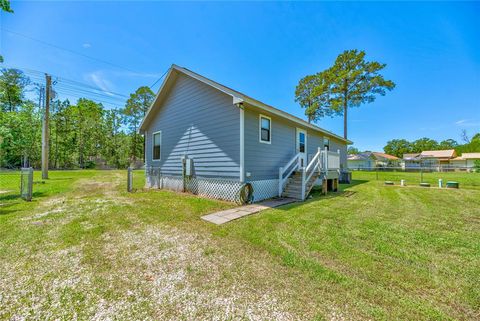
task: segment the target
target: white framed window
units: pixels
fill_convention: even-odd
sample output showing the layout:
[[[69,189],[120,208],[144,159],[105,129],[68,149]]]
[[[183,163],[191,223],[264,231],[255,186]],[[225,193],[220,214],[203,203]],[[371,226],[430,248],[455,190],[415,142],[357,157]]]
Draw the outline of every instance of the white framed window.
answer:
[[[152,159],[155,160],[160,160],[161,158],[161,131],[157,131],[152,134]]]
[[[297,133],[297,141],[296,139],[297,147],[297,153],[306,153],[307,137],[307,133],[305,130],[298,128],[296,129]]]
[[[324,148],[326,147],[328,151],[330,148],[330,142],[329,138],[324,138],[323,141]]]
[[[259,141],[262,143],[271,144],[271,118],[267,116],[263,115],[259,115]]]

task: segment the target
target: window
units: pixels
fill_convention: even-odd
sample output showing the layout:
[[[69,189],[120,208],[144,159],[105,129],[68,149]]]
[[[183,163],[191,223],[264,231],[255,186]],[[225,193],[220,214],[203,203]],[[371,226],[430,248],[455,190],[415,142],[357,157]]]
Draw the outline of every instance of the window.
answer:
[[[155,160],[160,160],[161,156],[161,131],[160,131],[153,133],[153,155],[152,159]]]
[[[300,153],[305,153],[305,138],[306,136],[304,132],[299,132],[299,138],[298,136],[299,142],[298,140],[299,145],[299,149],[298,147]]]
[[[324,138],[324,148],[327,148],[328,151],[330,148],[330,142],[328,138]]]
[[[260,142],[270,144],[271,142],[271,118],[270,118],[266,116],[260,115],[259,121],[260,123],[260,132],[259,134],[260,138]]]

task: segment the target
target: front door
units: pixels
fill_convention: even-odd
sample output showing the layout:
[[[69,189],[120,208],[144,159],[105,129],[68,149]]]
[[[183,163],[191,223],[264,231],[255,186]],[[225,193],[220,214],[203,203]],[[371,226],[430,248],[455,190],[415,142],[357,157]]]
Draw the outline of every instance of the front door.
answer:
[[[302,167],[306,166],[307,162],[307,134],[305,130],[297,128],[296,133],[296,151],[301,154],[301,165]]]

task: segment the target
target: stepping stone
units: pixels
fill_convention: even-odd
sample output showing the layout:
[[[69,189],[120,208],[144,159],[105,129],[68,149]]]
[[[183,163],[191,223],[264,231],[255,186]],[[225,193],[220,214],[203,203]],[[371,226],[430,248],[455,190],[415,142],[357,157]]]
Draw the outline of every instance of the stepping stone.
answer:
[[[278,199],[268,200],[254,204],[242,206],[235,208],[221,211],[200,217],[204,220],[218,225],[249,215],[268,209],[291,203],[297,200],[290,198],[280,198]]]

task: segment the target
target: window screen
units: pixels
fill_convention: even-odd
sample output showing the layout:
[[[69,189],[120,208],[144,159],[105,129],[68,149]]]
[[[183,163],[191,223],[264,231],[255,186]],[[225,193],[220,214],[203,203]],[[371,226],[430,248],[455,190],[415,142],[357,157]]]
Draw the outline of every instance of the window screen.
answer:
[[[271,120],[267,118],[263,117],[261,117],[260,120],[261,125],[260,134],[260,140],[264,142],[270,142],[271,140]]]
[[[153,134],[153,160],[160,160],[161,152],[161,132],[158,132]]]

